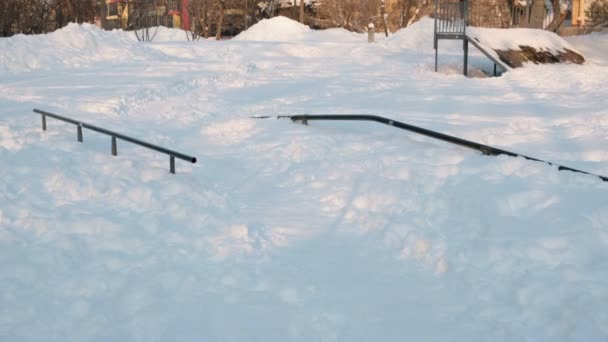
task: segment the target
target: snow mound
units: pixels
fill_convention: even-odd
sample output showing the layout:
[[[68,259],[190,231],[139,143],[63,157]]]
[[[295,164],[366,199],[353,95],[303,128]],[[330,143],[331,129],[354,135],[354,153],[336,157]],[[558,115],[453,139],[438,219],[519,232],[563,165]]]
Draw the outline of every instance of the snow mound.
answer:
[[[419,21],[399,30],[382,42],[382,44],[389,46],[394,46],[400,48],[414,49],[418,50],[421,46],[426,48],[423,50],[427,50],[432,47],[433,35],[433,27],[434,23],[432,18],[424,17]]]
[[[285,41],[304,40],[308,34],[312,31],[309,27],[293,20],[282,16],[278,16],[270,19],[266,19],[262,20],[237,36],[233,39],[241,41]]]
[[[102,60],[109,60],[115,62],[134,58],[143,53],[134,47],[137,41],[133,33],[118,30],[110,31],[104,31],[91,24],[76,24],[72,23],[61,29],[44,35],[20,35],[0,40],[0,71],[8,73],[24,72],[42,69],[48,70],[60,67],[76,67]]]
[[[608,30],[604,30],[603,32],[597,32],[587,35],[565,37],[566,41],[571,44],[575,44],[578,50],[583,53],[585,57],[597,64],[601,64],[606,65],[607,63],[605,57],[608,56]]]

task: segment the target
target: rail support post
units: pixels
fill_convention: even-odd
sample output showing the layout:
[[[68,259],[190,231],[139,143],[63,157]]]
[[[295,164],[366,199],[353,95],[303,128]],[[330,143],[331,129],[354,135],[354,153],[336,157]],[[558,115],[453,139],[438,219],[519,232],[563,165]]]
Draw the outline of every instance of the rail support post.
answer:
[[[438,70],[438,40],[436,37],[434,41],[435,43],[435,72],[439,71]]]
[[[44,115],[41,115],[42,121],[42,130],[45,131],[47,130],[46,119],[46,115],[42,114]]]
[[[175,160],[174,156],[170,156],[170,173],[175,174]]]
[[[463,41],[464,54],[463,69],[463,74],[464,76],[468,76],[468,40],[465,38]]]
[[[77,126],[77,138],[79,142],[83,142],[82,126],[83,125],[79,124]]]
[[[112,136],[111,141],[111,152],[113,156],[117,156],[117,146],[116,137]]]

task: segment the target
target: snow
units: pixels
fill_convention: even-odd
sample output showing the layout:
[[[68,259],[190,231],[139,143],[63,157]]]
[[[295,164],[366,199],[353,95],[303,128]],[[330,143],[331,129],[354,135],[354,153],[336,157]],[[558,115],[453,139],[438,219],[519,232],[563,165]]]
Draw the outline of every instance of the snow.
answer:
[[[303,36],[311,32],[311,29],[307,26],[282,16],[278,16],[270,19],[264,19],[257,23],[249,29],[241,33],[234,38],[235,40],[246,41],[280,41],[301,40]]]
[[[0,227],[0,341],[449,341],[599,341],[607,339],[608,270],[608,182],[519,158],[493,157],[378,124],[355,122],[311,122],[307,127],[274,116],[299,113],[371,113],[608,176],[607,53],[603,34],[568,38],[569,45],[592,56],[584,65],[537,65],[513,70],[496,79],[483,77],[493,65],[482,55],[472,51],[470,68],[479,78],[461,77],[462,49],[460,42],[441,42],[440,73],[433,73],[432,21],[426,20],[371,45],[365,36],[336,31],[306,32],[285,42],[271,37],[285,27],[279,21],[260,34],[273,42],[240,40],[187,42],[177,35],[149,43],[138,43],[132,34],[119,31],[103,32],[89,25],[72,25],[49,35],[0,38]],[[84,143],[77,143],[75,127],[49,118],[45,133],[33,108],[45,109],[198,157],[197,165],[176,160],[177,175],[169,174],[167,156],[119,141],[117,157],[110,155],[110,138],[84,129]]]
[[[566,41],[555,33],[538,29],[517,28],[509,29],[467,27],[467,36],[482,42],[486,46],[494,50],[521,50],[520,46],[528,46],[536,48],[537,50],[548,51],[554,53],[563,52],[567,49],[579,53],[577,50]]]
[[[548,52],[555,56],[561,53],[566,53],[568,49],[581,55],[582,54],[565,40],[556,34],[545,30],[520,28],[504,29],[471,27],[467,27],[466,35],[471,38],[483,49],[497,61],[504,70],[511,71],[513,65],[508,64],[499,57],[498,51],[521,51],[525,47],[530,47],[539,52]],[[523,59],[534,60],[528,57]]]
[[[240,41],[263,42],[283,42],[306,41],[313,41],[318,42],[322,41],[337,42],[352,42],[362,40],[363,35],[351,32],[341,28],[328,29],[320,31],[316,31],[312,30],[307,26],[282,16],[278,16],[270,19],[264,19],[254,25],[247,30],[236,36],[233,40]]]
[[[586,59],[592,61],[593,63],[606,65],[608,61],[605,56],[608,56],[608,30],[604,30],[603,32],[597,32],[586,35],[565,37],[566,41],[573,45],[576,45],[581,52],[582,52]]]

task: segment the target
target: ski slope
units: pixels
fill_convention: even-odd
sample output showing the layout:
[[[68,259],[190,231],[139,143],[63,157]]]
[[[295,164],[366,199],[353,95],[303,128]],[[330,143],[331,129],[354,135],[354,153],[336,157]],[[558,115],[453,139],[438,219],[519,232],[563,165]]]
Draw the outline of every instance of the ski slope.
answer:
[[[252,27],[249,36],[227,41],[186,41],[180,32],[162,29],[157,42],[139,43],[130,32],[102,32],[89,25],[72,25],[49,35],[0,39],[0,312],[0,341],[599,341],[608,339],[608,184],[590,176],[560,171],[547,165],[509,157],[494,157],[380,125],[361,123],[313,122],[306,126],[273,116],[295,114],[375,114],[603,175],[608,175],[608,79],[607,34],[568,38],[569,43],[588,58],[584,65],[530,65],[496,78],[485,78],[493,66],[481,53],[470,56],[472,78],[461,77],[462,45],[443,43],[439,73],[433,73],[432,20],[424,20],[371,45],[365,37],[338,30],[314,33],[281,18]],[[45,133],[33,108],[48,110],[198,157],[197,165],[176,161],[177,175],[169,175],[167,156],[119,142],[117,158],[110,155],[110,138],[85,130],[82,145],[73,126],[50,119]],[[272,32],[297,32],[292,41]],[[270,114],[269,120],[250,118]]]

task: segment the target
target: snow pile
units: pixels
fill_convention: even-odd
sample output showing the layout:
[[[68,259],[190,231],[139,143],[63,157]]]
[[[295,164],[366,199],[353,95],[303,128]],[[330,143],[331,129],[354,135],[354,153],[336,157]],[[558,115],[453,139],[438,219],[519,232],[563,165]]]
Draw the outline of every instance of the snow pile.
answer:
[[[311,31],[309,27],[293,20],[282,16],[278,16],[270,19],[264,19],[254,25],[245,31],[236,36],[233,40],[242,41],[296,41],[305,39]]]
[[[61,65],[65,67],[74,67],[102,60],[110,60],[117,62],[137,58],[138,49],[134,46],[137,42],[134,34],[117,30],[106,32],[90,24],[76,24],[72,23],[61,29],[44,35],[35,35],[31,36],[19,35],[6,39],[0,39],[0,70],[7,72],[19,72],[43,69],[52,69]]]
[[[381,43],[388,47],[398,47],[402,49],[425,50],[432,49],[433,39],[433,31],[434,19],[427,17],[423,17],[422,19],[405,28],[401,29],[390,36],[386,40]]]
[[[278,16],[270,19],[264,19],[254,25],[245,31],[242,32],[233,39],[234,41],[282,42],[313,41],[338,43],[359,41],[364,42],[366,38],[364,35],[351,32],[342,28],[338,28],[323,30],[312,30],[307,26],[283,16]]]
[[[564,39],[572,45],[575,45],[583,54],[586,58],[596,63],[602,64],[606,65],[607,61],[605,57],[608,56],[608,29],[601,32],[597,32],[585,35],[565,37]]]

